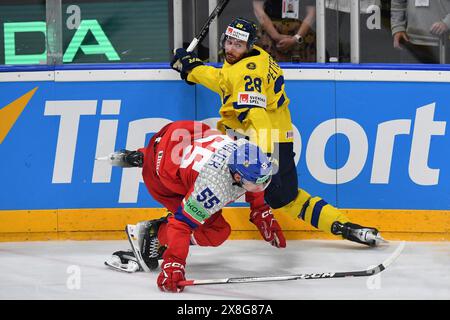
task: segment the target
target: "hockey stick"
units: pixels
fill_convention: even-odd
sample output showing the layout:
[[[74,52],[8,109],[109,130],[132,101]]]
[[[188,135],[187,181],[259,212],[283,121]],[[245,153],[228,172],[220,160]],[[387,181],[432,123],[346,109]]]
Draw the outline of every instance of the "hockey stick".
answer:
[[[191,42],[186,50],[188,52],[192,52],[197,46],[205,37],[209,30],[209,28],[214,19],[219,16],[226,6],[230,0],[221,0],[216,6],[202,27],[200,31],[194,38]],[[181,63],[178,59],[174,64],[174,68],[176,69],[180,69],[181,67]],[[174,54],[176,53],[176,49],[174,49]]]
[[[226,6],[228,4],[229,0],[221,0],[217,5],[210,15],[200,31],[194,38],[191,42],[186,51],[191,52],[195,49],[198,44],[204,39],[209,30],[209,28],[214,19],[219,16]]]
[[[221,279],[190,280],[181,281],[177,284],[181,286],[208,285],[213,284],[221,284],[244,283],[278,281],[297,280],[320,279],[342,278],[349,277],[363,277],[376,275],[384,270],[396,260],[405,246],[405,242],[401,242],[391,256],[382,263],[375,267],[360,271],[335,272],[327,273],[308,273],[292,275],[276,276],[250,277],[227,278]]]

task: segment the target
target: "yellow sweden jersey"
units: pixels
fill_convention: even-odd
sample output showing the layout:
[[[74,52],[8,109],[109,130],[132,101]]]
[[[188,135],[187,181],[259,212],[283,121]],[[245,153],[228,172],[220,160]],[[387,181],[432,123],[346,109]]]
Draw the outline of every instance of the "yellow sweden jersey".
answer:
[[[218,123],[218,129],[224,133],[229,128],[234,130],[239,134],[249,136],[251,140],[255,142],[266,152],[272,153],[274,142],[293,142],[293,133],[290,113],[288,107],[289,101],[284,90],[284,79],[282,70],[269,54],[255,45],[249,56],[232,65],[225,61],[221,69],[209,66],[198,66],[191,71],[188,77],[188,81],[198,83],[220,94],[222,103],[220,110],[221,119]]]

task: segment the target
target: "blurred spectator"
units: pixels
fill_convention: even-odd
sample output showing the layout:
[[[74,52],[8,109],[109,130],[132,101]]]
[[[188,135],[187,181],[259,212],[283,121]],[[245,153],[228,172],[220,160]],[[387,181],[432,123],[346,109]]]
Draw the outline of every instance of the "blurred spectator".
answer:
[[[448,42],[450,23],[450,0],[391,0],[391,26],[393,37],[393,43],[394,47],[401,50],[401,62],[414,63],[440,63],[440,45],[445,47],[444,52],[448,50],[447,42]]]
[[[258,45],[271,54],[274,59],[279,62],[316,62],[316,37],[313,28],[316,13],[315,6],[315,0],[253,0],[254,13],[261,26]]]

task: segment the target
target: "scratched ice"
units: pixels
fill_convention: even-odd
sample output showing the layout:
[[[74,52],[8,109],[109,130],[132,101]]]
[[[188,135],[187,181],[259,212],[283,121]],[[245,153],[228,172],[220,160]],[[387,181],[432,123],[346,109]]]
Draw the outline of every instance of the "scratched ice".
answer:
[[[102,262],[115,250],[128,248],[128,241],[52,241],[44,242],[0,243],[0,299],[62,299],[66,300],[83,299],[177,299],[192,300],[211,299],[215,300],[240,299],[405,299],[450,299],[450,242],[408,242],[400,257],[387,269],[377,276],[357,278],[300,280],[278,282],[246,283],[189,287],[181,294],[161,293],[156,285],[157,272],[128,274],[110,270]],[[394,251],[398,243],[394,241],[387,245],[373,249],[344,241],[289,241],[286,250],[275,249],[263,241],[235,240],[216,248],[191,247],[186,270],[187,279],[202,279],[256,276],[271,276],[302,273],[311,273],[362,270],[380,263]]]

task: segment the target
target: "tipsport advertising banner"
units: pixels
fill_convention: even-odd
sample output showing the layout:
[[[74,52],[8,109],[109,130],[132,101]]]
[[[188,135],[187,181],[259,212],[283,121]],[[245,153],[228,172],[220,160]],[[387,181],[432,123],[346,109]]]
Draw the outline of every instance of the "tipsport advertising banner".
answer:
[[[285,85],[287,96],[291,99],[290,108],[294,130],[294,142],[299,180],[299,186],[313,195],[318,195],[341,208],[444,210],[450,209],[450,129],[446,126],[450,118],[450,83],[386,82],[340,81],[309,81],[287,80]],[[214,96],[206,90],[200,89],[198,95],[199,116],[206,118],[214,115],[215,109],[211,109],[209,102]]]
[[[172,120],[195,119],[195,89],[177,81],[151,81],[147,82],[44,82],[0,83],[0,101],[1,105],[0,118],[11,122],[18,118],[10,128],[0,127],[0,137],[5,136],[0,145],[0,174],[3,180],[0,204],[2,210],[25,209],[79,208],[146,207],[160,207],[146,191],[138,168],[123,169],[118,167],[113,167],[106,161],[95,161],[96,157],[106,156],[115,150],[127,148],[132,150],[144,146],[155,132]]]
[[[0,210],[142,207],[161,207],[147,193],[138,168],[121,169],[95,159],[122,148],[135,149],[144,146],[155,132],[171,121],[191,119],[204,121],[211,125],[217,120],[220,101],[217,95],[200,86],[189,86],[181,81],[144,81],[66,82],[40,81],[36,82],[0,82],[0,175],[2,179],[2,191],[0,195]],[[342,208],[450,210],[450,143],[447,122],[450,118],[450,83],[311,81],[286,80],[286,92],[291,101],[290,107],[294,129],[295,148],[300,187]]]

